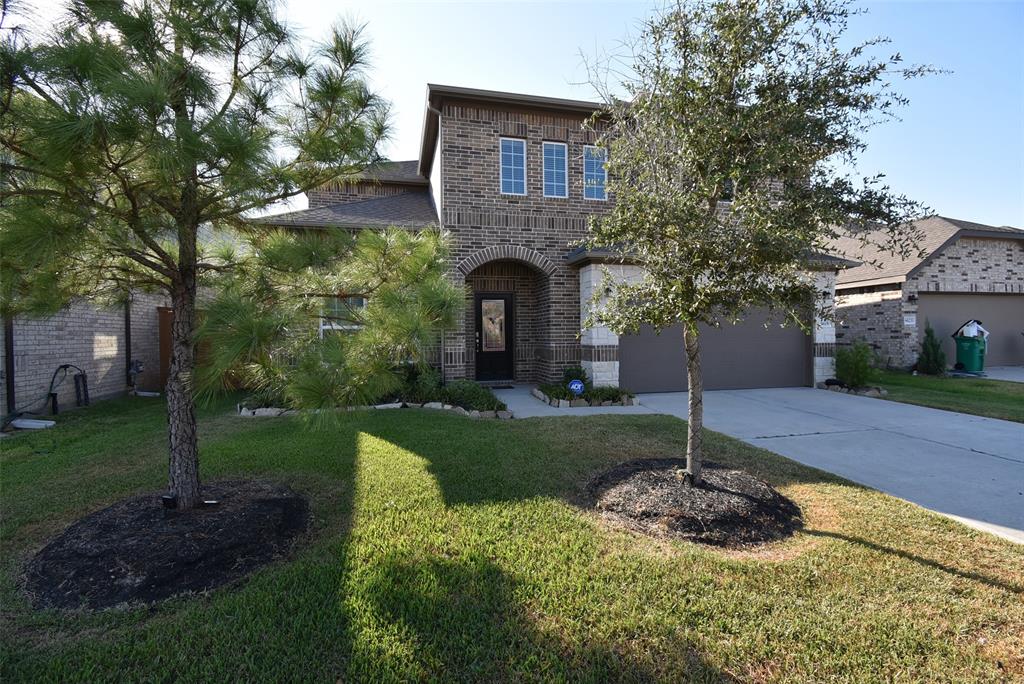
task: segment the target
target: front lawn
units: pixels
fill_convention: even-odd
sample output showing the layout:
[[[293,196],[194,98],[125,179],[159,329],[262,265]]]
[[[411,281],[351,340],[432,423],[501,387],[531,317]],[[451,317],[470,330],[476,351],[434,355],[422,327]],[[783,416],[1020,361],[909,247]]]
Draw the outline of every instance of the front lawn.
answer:
[[[3,632],[0,668],[1,681],[169,681],[566,680],[939,681],[1006,681],[1024,676],[1024,548],[712,432],[705,441],[716,461],[749,469],[778,487],[802,507],[807,529],[786,542],[748,552],[727,552],[680,542],[654,541],[610,526],[573,505],[587,477],[613,464],[643,456],[677,456],[685,443],[684,423],[667,416],[596,416],[484,422],[424,409],[346,413],[335,428],[309,432],[297,418],[243,419],[226,415],[226,406],[206,411],[201,422],[201,470],[208,480],[244,474],[276,479],[309,496],[314,516],[312,536],[292,560],[267,566],[242,585],[144,608],[93,614],[32,613],[15,585],[26,556],[75,518],[136,492],[158,489],[165,482],[165,419],[159,402],[139,399],[110,402],[61,417],[59,428],[3,440],[0,568]]]
[[[887,399],[906,403],[1019,422],[1024,422],[1024,383],[975,378],[953,377],[940,377],[892,371],[878,371],[877,384],[888,391]]]

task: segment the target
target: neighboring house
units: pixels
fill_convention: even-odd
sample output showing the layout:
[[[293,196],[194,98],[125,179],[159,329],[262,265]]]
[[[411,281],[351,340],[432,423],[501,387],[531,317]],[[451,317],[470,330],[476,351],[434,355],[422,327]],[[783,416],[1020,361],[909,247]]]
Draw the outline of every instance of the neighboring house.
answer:
[[[429,84],[419,160],[383,164],[364,181],[309,192],[309,209],[260,219],[261,223],[293,227],[357,229],[393,225],[415,229],[440,224],[451,238],[451,277],[466,287],[466,314],[460,326],[444,335],[442,363],[447,377],[497,382],[555,380],[568,365],[582,364],[599,385],[617,384],[634,391],[669,391],[686,389],[683,343],[679,330],[619,337],[604,327],[580,331],[594,287],[599,286],[605,267],[621,278],[637,277],[641,269],[607,253],[588,252],[575,247],[587,232],[588,216],[606,212],[614,199],[605,192],[604,151],[595,146],[597,135],[582,126],[601,106],[594,103]],[[794,327],[764,326],[766,312],[754,310],[743,323],[706,331],[703,353],[705,386],[709,389],[809,385],[833,374],[834,329],[830,320],[815,321],[813,336]],[[817,284],[830,299],[837,270],[847,264],[843,260],[821,258]]]
[[[4,360],[2,371],[4,390],[0,399],[0,416],[28,408],[43,415],[50,413],[49,391],[54,374],[62,364],[73,364],[86,373],[90,400],[96,400],[124,394],[129,388],[131,361],[139,361],[145,370],[135,377],[138,389],[161,391],[160,370],[161,364],[159,311],[165,301],[159,295],[137,294],[128,306],[121,308],[102,308],[80,300],[53,316],[42,318],[17,317],[4,319],[4,333],[0,351]],[[76,406],[76,395],[73,376],[77,371],[69,368],[68,377],[56,389],[59,410]]]
[[[934,216],[915,223],[924,235],[920,247],[923,255],[904,260],[876,249],[865,249],[855,238],[846,238],[836,243],[836,253],[863,262],[860,266],[840,272],[836,287],[837,341],[842,345],[865,339],[889,366],[908,367],[916,363],[926,324],[930,323],[941,341],[950,365],[955,362],[955,347],[951,335],[968,319],[979,319],[990,332],[986,365],[1024,364],[1024,231],[1008,227],[996,227],[938,216]]]

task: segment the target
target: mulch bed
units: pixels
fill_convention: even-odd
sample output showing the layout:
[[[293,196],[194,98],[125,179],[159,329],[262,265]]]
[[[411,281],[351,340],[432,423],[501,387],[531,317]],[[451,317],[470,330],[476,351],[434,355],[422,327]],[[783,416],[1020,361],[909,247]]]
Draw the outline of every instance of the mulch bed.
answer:
[[[310,522],[308,501],[283,485],[256,481],[224,481],[203,486],[203,498],[220,502],[185,512],[164,509],[158,492],[123,500],[77,521],[42,549],[27,565],[24,584],[35,608],[83,609],[101,609],[123,604],[149,604],[183,593],[206,591],[240,579],[261,566],[285,555]]]
[[[661,537],[673,537],[721,547],[746,547],[788,537],[802,525],[801,512],[797,505],[764,482],[746,473],[708,462],[704,463],[701,486],[695,488],[686,486],[677,475],[677,468],[685,468],[685,459],[640,459],[619,465],[593,479],[587,487],[588,504],[609,517],[637,531]]]

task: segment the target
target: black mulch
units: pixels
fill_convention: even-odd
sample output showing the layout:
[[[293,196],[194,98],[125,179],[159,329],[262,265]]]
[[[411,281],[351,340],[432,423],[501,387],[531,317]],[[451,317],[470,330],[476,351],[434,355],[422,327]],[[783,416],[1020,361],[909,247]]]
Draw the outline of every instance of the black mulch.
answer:
[[[150,604],[181,593],[206,591],[241,578],[265,564],[286,554],[309,523],[309,507],[306,499],[280,484],[255,481],[225,481],[203,486],[203,499],[220,501],[216,506],[204,506],[184,513],[163,508],[159,492],[127,499],[80,519],[55,538],[28,563],[25,574],[25,586],[35,608],[78,608],[101,609],[123,604]]]
[[[721,547],[746,547],[787,537],[802,526],[801,511],[796,504],[776,491],[768,484],[743,472],[708,462],[704,463],[701,486],[695,488],[686,486],[677,475],[677,469],[686,467],[683,459],[641,459],[619,465],[595,477],[587,487],[587,504],[637,531],[661,537],[668,536]]]

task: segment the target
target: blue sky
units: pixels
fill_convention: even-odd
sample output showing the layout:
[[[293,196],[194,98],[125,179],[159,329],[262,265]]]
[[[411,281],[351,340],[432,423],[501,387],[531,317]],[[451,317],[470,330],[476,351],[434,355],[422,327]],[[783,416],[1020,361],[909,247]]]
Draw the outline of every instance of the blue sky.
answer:
[[[861,38],[887,34],[908,63],[931,63],[953,72],[905,84],[904,91],[912,100],[899,121],[873,131],[860,170],[866,173],[885,172],[893,188],[923,202],[941,214],[985,223],[1024,227],[1024,40],[1024,3],[958,3],[894,2],[865,4],[870,13],[851,24],[851,36]],[[339,13],[365,20],[374,47],[375,83],[394,104],[395,135],[387,153],[396,160],[417,157],[426,82],[587,99],[594,97],[580,53],[590,56],[615,48],[626,36],[636,33],[638,21],[649,13],[653,3],[606,3],[584,2],[548,3],[395,3],[377,2],[338,4]],[[288,17],[308,28],[330,20],[330,5],[322,1],[291,0]]]
[[[902,113],[902,119],[873,131],[859,170],[865,174],[884,172],[893,188],[927,204],[940,214],[989,224],[1024,226],[1024,39],[1024,2],[884,2],[863,4],[870,12],[852,22],[850,36],[859,40],[887,34],[908,63],[929,63],[952,72],[903,85],[912,103]],[[479,2],[475,3],[301,0],[284,0],[287,19],[310,37],[321,37],[337,17],[352,17],[365,23],[373,46],[373,80],[379,91],[393,103],[395,134],[386,151],[391,159],[416,158],[427,82],[592,100],[583,57],[615,50],[622,40],[637,33],[638,22],[656,5],[650,2]]]

